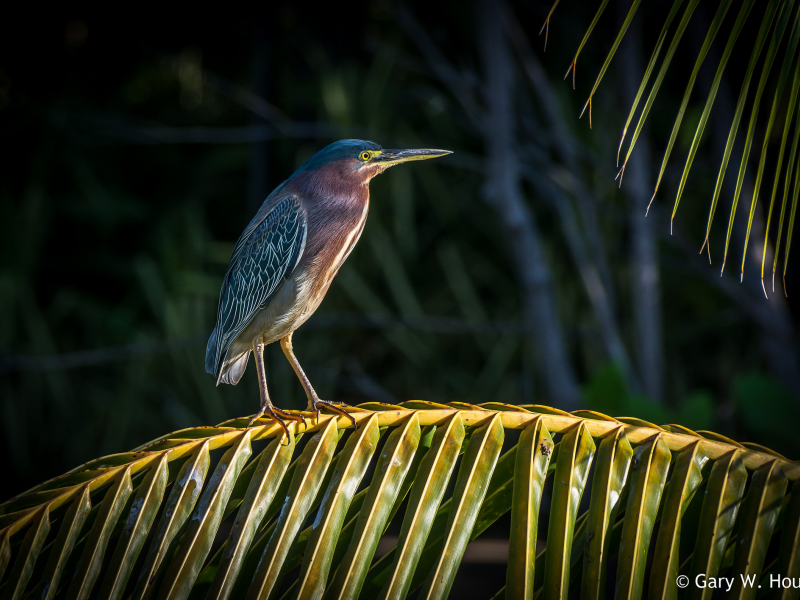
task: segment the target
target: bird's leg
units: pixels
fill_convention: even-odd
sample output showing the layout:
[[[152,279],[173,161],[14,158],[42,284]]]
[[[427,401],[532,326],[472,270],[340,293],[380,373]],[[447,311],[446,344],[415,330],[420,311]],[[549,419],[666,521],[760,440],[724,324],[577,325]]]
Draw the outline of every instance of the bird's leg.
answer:
[[[337,413],[350,419],[355,429],[357,424],[353,416],[343,409],[338,407],[348,405],[342,402],[337,402],[321,400],[316,393],[293,352],[292,337],[292,332],[280,340],[280,344],[283,351],[300,381],[308,398],[308,405],[307,410],[315,412],[315,418],[319,416],[320,406],[324,406]]]
[[[290,433],[284,419],[288,419],[300,422],[305,426],[305,420],[303,416],[287,413],[273,406],[270,400],[267,387],[265,366],[263,357],[263,353],[265,345],[260,339],[253,340],[253,349],[258,377],[261,400],[261,406],[259,411],[250,421],[247,426],[249,428],[259,418],[267,412],[282,428],[289,439]]]

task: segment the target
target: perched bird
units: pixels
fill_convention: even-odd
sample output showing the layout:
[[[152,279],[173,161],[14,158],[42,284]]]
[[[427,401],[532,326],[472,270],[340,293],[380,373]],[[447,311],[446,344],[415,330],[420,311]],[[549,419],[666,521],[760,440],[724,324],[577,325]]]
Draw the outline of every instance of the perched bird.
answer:
[[[265,346],[279,340],[283,351],[303,386],[308,399],[307,410],[319,414],[320,406],[324,406],[355,421],[341,406],[346,404],[319,399],[293,352],[292,335],[317,309],[339,269],[355,246],[363,230],[368,213],[370,180],[390,167],[404,162],[440,157],[451,152],[432,149],[385,150],[373,142],[350,139],[335,142],[316,153],[268,196],[235,245],[221,289],[216,326],[207,343],[206,370],[217,378],[217,383],[237,384],[245,371],[250,354],[254,352],[261,397],[261,408],[248,426],[267,412],[289,434],[284,418],[305,423],[302,416],[285,412],[272,405],[268,392],[263,355]]]

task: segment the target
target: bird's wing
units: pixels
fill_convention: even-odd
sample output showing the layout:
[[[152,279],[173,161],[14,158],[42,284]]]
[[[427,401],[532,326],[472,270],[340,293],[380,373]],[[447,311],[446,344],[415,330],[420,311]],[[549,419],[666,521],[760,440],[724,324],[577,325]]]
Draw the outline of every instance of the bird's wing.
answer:
[[[232,254],[229,265],[229,270],[233,267],[242,249],[247,243],[255,229],[260,226],[267,217],[276,207],[279,204],[287,198],[287,194],[281,192],[288,181],[284,181],[268,196],[237,241]]]
[[[271,209],[263,215],[260,222],[252,222],[237,243],[221,289],[216,327],[208,342],[206,358],[206,370],[218,377],[231,343],[250,322],[257,312],[265,307],[280,283],[291,275],[302,255],[306,237],[306,218],[298,196],[293,193],[280,198],[271,199]]]

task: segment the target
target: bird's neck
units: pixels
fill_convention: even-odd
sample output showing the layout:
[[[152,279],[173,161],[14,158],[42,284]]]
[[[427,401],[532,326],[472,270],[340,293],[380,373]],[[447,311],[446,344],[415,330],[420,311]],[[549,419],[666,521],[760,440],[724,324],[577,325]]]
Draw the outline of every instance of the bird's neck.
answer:
[[[342,169],[340,164],[332,163],[300,175],[292,180],[292,191],[297,191],[306,209],[308,232],[303,259],[307,265],[309,275],[319,287],[319,294],[323,295],[341,265],[353,249],[363,230],[369,207],[369,194],[368,181],[355,169]]]
[[[359,210],[369,201],[369,179],[358,169],[354,169],[350,161],[337,161],[310,171],[303,172],[294,177],[291,182],[291,188],[307,200],[311,209],[315,206],[321,208],[345,210],[349,208]]]

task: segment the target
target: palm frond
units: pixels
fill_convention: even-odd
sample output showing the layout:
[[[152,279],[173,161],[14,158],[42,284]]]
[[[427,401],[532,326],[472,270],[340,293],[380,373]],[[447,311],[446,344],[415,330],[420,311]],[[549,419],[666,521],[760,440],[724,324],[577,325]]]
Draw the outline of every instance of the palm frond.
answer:
[[[617,167],[619,164],[619,155],[629,127],[642,96],[651,76],[659,56],[668,31],[671,24],[678,12],[684,0],[674,0],[673,5],[665,21],[641,82],[624,126],[617,153]],[[599,84],[601,78],[599,76],[594,88],[596,89]],[[604,64],[603,73],[608,66]],[[691,4],[696,6],[696,1]],[[608,58],[606,62],[611,62]]]
[[[247,418],[175,432],[129,452],[95,460],[0,505],[0,588],[4,598],[230,598],[403,598],[418,589],[420,598],[447,598],[468,545],[510,510],[511,519],[506,587],[495,597],[566,597],[580,588],[583,598],[602,598],[611,578],[619,595],[626,597],[672,597],[678,575],[713,577],[727,569],[763,581],[772,573],[796,577],[800,570],[796,540],[800,538],[800,466],[761,446],[740,444],[712,432],[694,432],[678,425],[657,426],[634,418],[613,418],[583,409],[572,414],[542,406],[443,404],[414,401],[395,406],[372,403],[352,409],[359,429],[348,431],[350,420],[326,415],[310,420],[307,431],[293,423],[288,441],[279,426],[266,418],[246,430]],[[379,542],[394,521],[401,531],[392,549],[376,558]],[[509,430],[520,430],[519,443],[501,452]],[[536,539],[543,518],[547,519],[546,540]]]
[[[598,88],[607,69],[610,64],[612,59],[622,40],[641,3],[641,0],[635,0],[631,6],[620,31],[617,36],[613,45],[600,71],[587,101],[581,113],[582,116],[587,106],[589,107],[589,119],[591,128],[591,117],[592,113],[591,109],[592,97]]]
[[[784,254],[784,266],[783,277],[785,282],[786,267],[788,263],[789,256],[791,245],[791,239],[795,221],[795,218],[798,201],[798,197],[800,190],[800,178],[796,174],[795,179],[795,184],[793,192],[792,208],[791,209]],[[798,158],[798,162],[795,168],[795,174],[800,173],[800,155]]]
[[[747,480],[747,473],[739,450],[733,449],[724,457],[714,463],[706,485],[706,496],[710,498],[708,502],[704,501],[701,509],[697,542],[691,556],[691,571],[696,572],[718,572],[733,530]]]
[[[751,110],[751,116],[742,157],[729,219],[722,265],[722,269],[724,269],[736,211],[743,184],[749,156],[756,128],[760,104],[768,79],[771,68],[779,48],[792,6],[785,2],[781,7],[777,22],[762,68],[761,74]],[[753,208],[757,197],[758,189],[761,179],[757,179],[753,197]],[[748,222],[748,237],[753,218],[752,211]]]
[[[781,177],[786,146],[798,99],[794,83],[786,113],[778,159],[768,167],[767,158],[770,135],[785,101],[784,94],[789,75],[796,60],[797,37],[800,26],[800,9],[794,0],[771,0],[760,5],[764,7],[763,16],[756,35],[752,38],[748,65],[742,80],[740,93],[711,201],[705,235],[700,252],[709,245],[709,238],[723,183],[746,103],[751,101],[751,112],[729,217],[722,266],[723,271],[730,245],[736,211],[741,194],[756,130],[765,130],[743,244],[741,274],[743,279],[745,260],[760,190],[768,170],[774,168],[774,178],[768,211],[762,258],[762,288],[764,267],[768,250],[775,199],[782,181],[784,186],[780,217],[774,244],[773,288],[781,242],[784,238],[784,276],[794,223],[790,216],[786,235],[783,228],[791,180],[797,175],[796,152],[791,152],[785,177]],[[741,0],[736,20],[732,26],[690,147],[677,191],[672,213],[674,219],[726,68],[732,52],[756,4],[753,0]],[[661,184],[683,121],[699,71],[717,34],[721,30],[733,0],[722,0],[708,28],[704,43],[697,56],[664,153],[653,194],[654,199]],[[690,0],[674,33],[637,123],[618,177],[621,183],[625,168],[647,119],[699,0]],[[624,126],[617,154],[617,163],[629,128],[658,61],[669,29],[684,1],[675,0],[667,15]],[[609,51],[583,110],[591,106],[592,99],[639,5],[638,0],[633,0],[628,13]],[[776,90],[766,124],[759,121],[762,95],[771,81]],[[597,12],[581,42],[571,65],[573,70],[578,56],[585,46],[606,4],[601,1]],[[770,41],[754,96],[749,96],[750,84],[768,37]],[[782,54],[783,59],[780,74],[773,78],[772,64]],[[790,22],[792,26],[789,42],[784,44],[784,34]],[[546,23],[549,28],[551,11]]]
[[[630,143],[622,169],[618,175],[621,184],[621,180],[624,173],[625,167],[632,153],[642,129],[665,77],[683,35],[699,0],[691,0],[689,4],[686,8],[668,49],[665,57],[641,114]],[[635,105],[630,112],[629,120],[635,110]],[[656,52],[650,62],[652,63],[657,57]],[[640,89],[642,89],[646,82],[644,80]],[[624,139],[624,133],[623,138],[620,143],[620,148]]]
[[[653,197],[656,195],[676,140],[695,84],[701,67],[719,30],[731,4],[730,0],[723,0],[720,4],[696,60],[679,109],[664,155],[658,177],[656,181]],[[676,199],[676,205],[674,210],[677,210],[678,199]]]
[[[742,5],[736,21],[727,43],[713,80],[712,85],[692,142],[681,178],[672,213],[672,219],[674,219],[695,156],[698,149],[722,80],[727,64],[736,42],[745,24],[754,3],[754,0],[745,0]],[[666,166],[666,160],[662,165],[660,179]]]
[[[797,148],[797,143],[800,138],[800,121],[795,126],[795,132],[785,177],[784,188],[777,234],[776,237],[775,248],[779,250],[789,189],[791,184],[793,169]],[[786,144],[794,117],[797,112],[798,91],[800,91],[800,60],[796,64],[789,104],[789,112],[786,118],[782,137],[778,163],[779,169],[782,164]],[[770,203],[765,234],[764,250],[762,257],[762,267],[761,276],[763,287],[764,266],[774,203],[780,180],[778,171],[776,171]],[[779,251],[774,253],[773,268],[772,289],[774,293],[774,276],[777,266]]]
[[[574,90],[575,84],[575,78],[577,66],[577,60],[582,50],[588,41],[589,38],[596,25],[603,13],[608,3],[608,0],[601,0],[601,3],[589,27],[576,52],[564,77],[565,80],[571,71],[573,75],[572,81]]]

